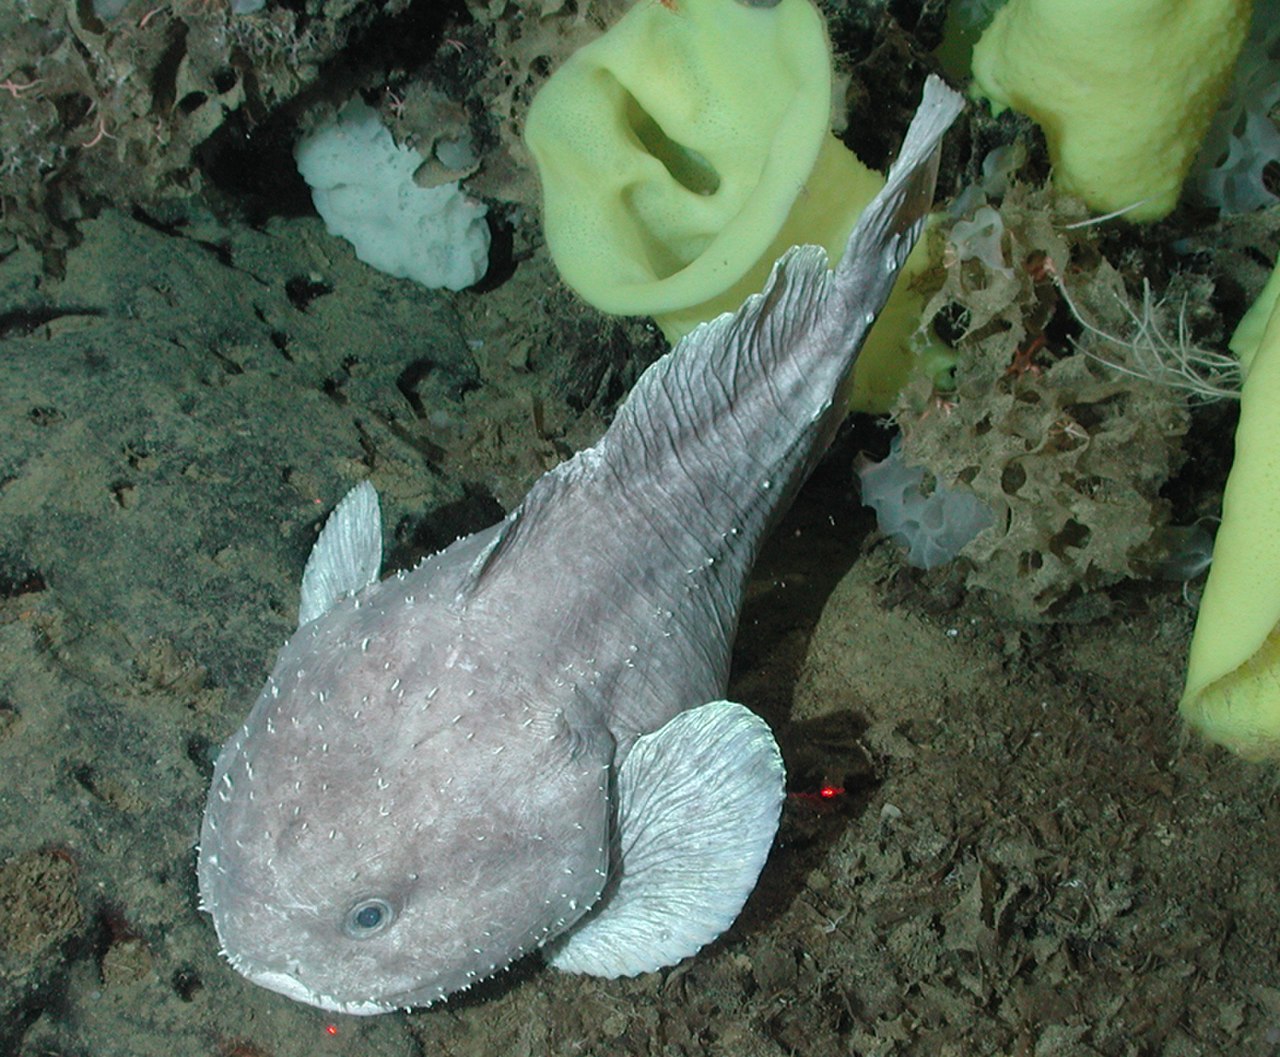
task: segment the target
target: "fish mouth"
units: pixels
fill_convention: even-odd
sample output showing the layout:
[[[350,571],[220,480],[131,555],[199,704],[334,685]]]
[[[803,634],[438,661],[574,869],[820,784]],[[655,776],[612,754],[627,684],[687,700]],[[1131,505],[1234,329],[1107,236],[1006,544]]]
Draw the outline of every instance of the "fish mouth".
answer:
[[[252,982],[289,998],[330,1012],[361,1016],[392,1012],[400,1006],[375,999],[353,1000],[344,1000],[313,990],[290,973],[270,970],[254,970],[241,966],[235,966]]]
[[[389,993],[367,992],[361,994],[359,989],[343,987],[340,995],[305,982],[308,975],[299,959],[290,956],[261,958],[230,949],[224,941],[220,953],[235,971],[252,983],[296,1001],[328,1012],[359,1016],[366,1016],[388,1013],[425,1003],[414,1000],[418,989],[411,981],[396,981],[406,986],[390,989]],[[215,926],[219,923],[215,915]]]

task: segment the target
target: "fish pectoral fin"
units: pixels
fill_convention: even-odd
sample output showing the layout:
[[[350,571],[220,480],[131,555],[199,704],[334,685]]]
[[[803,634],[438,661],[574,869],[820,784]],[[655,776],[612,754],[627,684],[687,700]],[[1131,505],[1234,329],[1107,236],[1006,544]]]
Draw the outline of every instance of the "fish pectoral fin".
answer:
[[[689,957],[730,927],[756,883],[777,831],[786,777],[778,748],[767,725],[743,706],[729,701],[715,701],[676,716],[656,732],[639,738],[617,774],[617,824],[612,873],[604,895],[580,925],[545,948],[547,962],[559,969],[611,978],[655,970]]]
[[[381,564],[382,550],[381,521],[378,495],[370,482],[364,480],[349,491],[330,514],[309,556],[302,579],[299,615],[299,627],[322,615],[340,599],[361,589],[377,579]]]

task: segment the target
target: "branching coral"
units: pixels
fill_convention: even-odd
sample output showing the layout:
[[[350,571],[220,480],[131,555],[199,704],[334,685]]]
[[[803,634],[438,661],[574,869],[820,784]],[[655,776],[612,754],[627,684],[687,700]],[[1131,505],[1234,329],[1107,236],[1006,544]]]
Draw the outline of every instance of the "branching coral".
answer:
[[[1240,364],[1233,355],[1199,346],[1192,338],[1187,318],[1187,295],[1182,296],[1175,314],[1170,308],[1167,298],[1156,299],[1148,280],[1144,278],[1142,303],[1135,309],[1127,298],[1112,290],[1111,294],[1120,310],[1128,316],[1127,334],[1120,335],[1095,324],[1072,296],[1061,275],[1054,273],[1054,283],[1064,303],[1085,331],[1085,339],[1076,343],[1080,351],[1124,375],[1153,382],[1181,395],[1192,404],[1239,398],[1242,381]],[[1166,319],[1173,314],[1172,333]],[[1117,355],[1101,350],[1118,349]]]

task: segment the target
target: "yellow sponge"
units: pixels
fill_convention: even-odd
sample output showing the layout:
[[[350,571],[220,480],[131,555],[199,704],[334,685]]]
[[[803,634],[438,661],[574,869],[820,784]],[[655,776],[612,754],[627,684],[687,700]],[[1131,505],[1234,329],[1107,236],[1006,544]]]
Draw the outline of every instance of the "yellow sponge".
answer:
[[[524,135],[541,177],[548,248],[565,281],[586,300],[607,313],[653,316],[671,341],[722,312],[732,311],[762,287],[775,260],[793,244],[818,244],[837,261],[860,213],[885,180],[865,167],[830,132],[832,78],[830,50],[821,16],[809,0],[782,0],[771,6],[728,0],[640,0],[611,29],[571,56],[542,87],[528,114]],[[911,270],[927,258],[919,246],[862,350],[854,375],[851,405],[860,410],[887,411],[916,362],[905,341],[918,325],[923,299],[909,288]]]
[[[1104,212],[1129,208],[1128,218],[1155,221],[1175,206],[1184,178],[1226,88],[1249,25],[1253,0],[1011,0],[999,11],[973,51],[975,92],[1036,119],[1046,135],[1057,185]]]
[[[1222,515],[1190,650],[1186,685],[1179,709],[1187,722],[1204,736],[1247,757],[1280,760],[1280,439],[1276,432],[1276,409],[1280,394],[1280,264],[1269,283],[1234,335],[1231,344],[1247,373],[1241,397],[1241,410],[1235,438],[1235,458],[1224,490]]]

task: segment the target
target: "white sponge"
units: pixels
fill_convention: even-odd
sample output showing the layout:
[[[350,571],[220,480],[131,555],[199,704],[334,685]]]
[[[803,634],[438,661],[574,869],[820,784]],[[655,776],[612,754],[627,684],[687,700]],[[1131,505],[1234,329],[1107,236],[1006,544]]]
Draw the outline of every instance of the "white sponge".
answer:
[[[995,523],[995,513],[974,494],[964,489],[948,489],[938,483],[929,495],[923,493],[925,471],[921,468],[908,466],[902,457],[900,434],[892,440],[889,455],[879,463],[866,461],[857,470],[860,478],[863,503],[875,510],[880,531],[910,549],[906,559],[911,566],[929,569],[951,560],[978,534]]]
[[[487,270],[489,238],[485,206],[464,196],[457,181],[430,188],[417,187],[412,176],[425,160],[411,148],[397,146],[373,109],[356,98],[344,106],[333,123],[322,127],[300,141],[293,152],[299,172],[312,190],[312,199],[329,232],[351,242],[359,259],[388,274],[414,280],[428,287],[460,290],[477,282]]]

